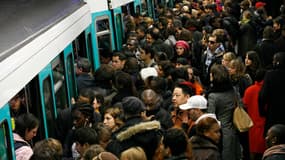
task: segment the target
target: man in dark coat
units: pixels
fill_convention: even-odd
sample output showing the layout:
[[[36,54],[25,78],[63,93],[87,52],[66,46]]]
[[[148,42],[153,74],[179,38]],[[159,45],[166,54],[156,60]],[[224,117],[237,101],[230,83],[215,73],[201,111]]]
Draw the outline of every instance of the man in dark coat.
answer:
[[[277,47],[273,40],[274,32],[273,28],[270,26],[266,26],[263,32],[263,38],[261,42],[256,47],[256,49],[255,49],[258,54],[263,66],[267,68],[270,68],[272,65],[273,56],[276,52],[277,51]]]
[[[91,76],[91,65],[90,61],[86,58],[81,58],[77,61],[76,68],[76,79],[78,91],[79,91],[85,88],[90,88],[95,87],[95,83],[94,78],[95,77]]]
[[[148,159],[152,159],[158,146],[161,141],[161,135],[159,131],[160,129],[160,123],[157,121],[145,121],[141,115],[145,111],[145,107],[142,101],[136,97],[129,96],[122,100],[122,105],[124,113],[124,118],[126,119],[124,125],[115,132],[111,141],[107,146],[106,150],[111,152],[120,158],[120,155],[123,151],[132,147],[138,146],[142,148],[145,152]]]
[[[264,133],[267,133],[268,129],[275,124],[285,124],[285,117],[284,119],[285,111],[285,107],[284,109],[285,103],[284,99],[285,83],[285,52],[279,52],[274,55],[273,61],[273,65],[274,69],[270,71],[267,72],[264,79],[264,83],[259,94],[258,102],[259,104],[259,111],[261,116],[266,116],[265,131]]]
[[[275,39],[275,43],[277,47],[277,51],[280,52],[285,52],[285,26],[282,27],[281,35],[276,41]]]
[[[170,113],[165,110],[162,106],[162,98],[151,89],[147,89],[142,92],[142,96],[141,97],[146,107],[146,115],[148,119],[153,120],[157,120],[161,123],[161,127],[164,129],[167,129],[173,126],[173,122],[172,122]]]

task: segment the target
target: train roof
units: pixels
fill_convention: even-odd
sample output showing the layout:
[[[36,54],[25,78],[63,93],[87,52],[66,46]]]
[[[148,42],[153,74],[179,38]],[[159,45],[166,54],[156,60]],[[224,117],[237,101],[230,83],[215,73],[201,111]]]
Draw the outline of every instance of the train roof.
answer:
[[[22,46],[28,43],[40,34],[58,22],[65,17],[69,15],[79,8],[85,4],[80,0],[1,0],[0,3],[0,52],[0,62],[1,62],[8,57]]]
[[[79,35],[91,24],[91,18],[90,9],[87,4],[78,0],[1,0],[0,5],[0,55],[0,108],[4,105],[29,82],[60,53]],[[4,18],[3,16],[5,12],[6,16]]]

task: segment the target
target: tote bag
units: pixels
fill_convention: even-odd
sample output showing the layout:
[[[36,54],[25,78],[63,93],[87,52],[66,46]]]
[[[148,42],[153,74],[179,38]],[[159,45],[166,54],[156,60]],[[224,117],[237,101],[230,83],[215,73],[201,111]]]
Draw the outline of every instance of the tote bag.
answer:
[[[233,122],[235,126],[238,130],[240,132],[245,132],[247,131],[254,125],[252,120],[248,114],[244,109],[244,108],[239,105],[238,106],[237,98],[236,101],[236,107],[233,114]]]

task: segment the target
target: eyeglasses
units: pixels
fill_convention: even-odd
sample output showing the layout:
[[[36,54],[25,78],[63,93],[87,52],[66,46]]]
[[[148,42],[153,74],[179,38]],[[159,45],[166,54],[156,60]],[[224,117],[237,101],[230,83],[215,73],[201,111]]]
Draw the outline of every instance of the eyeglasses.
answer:
[[[213,44],[217,43],[214,41],[208,41],[208,43]]]

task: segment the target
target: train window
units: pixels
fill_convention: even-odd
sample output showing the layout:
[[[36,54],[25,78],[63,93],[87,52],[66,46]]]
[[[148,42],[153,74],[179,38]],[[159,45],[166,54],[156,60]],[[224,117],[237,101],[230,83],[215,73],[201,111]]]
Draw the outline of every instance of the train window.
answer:
[[[87,38],[87,44],[88,50],[90,54],[89,53],[90,57],[90,60],[92,61],[90,61],[93,67],[95,66],[94,61],[93,50],[92,46],[91,42],[92,44],[91,37],[91,33],[88,33]]]
[[[98,17],[98,19],[96,21],[96,32],[98,48],[109,49],[111,52],[112,47],[111,38],[111,33],[109,28],[110,22],[110,20],[108,16],[101,16],[103,17]]]
[[[6,120],[4,121],[0,124],[0,159],[12,159],[12,149],[11,142],[13,141],[11,141],[9,129],[7,121]]]
[[[48,132],[48,136],[50,137],[54,137],[54,131],[55,125],[54,127],[55,117],[54,115],[55,111],[53,105],[51,85],[51,81],[50,77],[47,77],[43,82],[44,92],[44,96],[45,110],[46,120]]]
[[[75,98],[77,97],[75,77],[74,76],[75,71],[74,66],[72,55],[73,54],[69,54],[66,59],[67,69],[66,67],[67,71],[68,77],[67,76],[69,86],[68,86],[70,90],[69,89],[70,95],[70,96]]]
[[[118,45],[121,45],[119,46],[118,47],[118,48],[122,48],[121,47],[123,43],[123,38],[124,40],[125,36],[122,24],[122,15],[120,14],[116,14],[115,20],[117,33],[116,35],[118,40]]]
[[[147,0],[141,0],[142,10],[142,15],[148,15],[148,7]]]
[[[83,32],[72,42],[73,46],[73,50],[75,57],[76,60],[79,57],[84,57],[88,58],[87,51],[85,46],[86,46],[85,36],[85,32]]]
[[[14,97],[9,100],[10,112],[11,116],[13,117],[17,117],[22,114],[27,112],[27,106],[25,94],[25,90],[23,88],[21,91],[17,93]]]
[[[67,90],[66,86],[65,73],[63,59],[61,56],[59,56],[55,58],[52,63],[52,69],[54,84],[54,89],[56,98],[56,107],[59,108],[63,109],[67,107],[68,105],[67,99],[68,101],[67,94]],[[59,54],[62,55],[63,55],[63,53]]]
[[[105,18],[101,17],[103,18],[98,18],[98,21],[96,21],[96,31],[97,33],[100,32],[104,31],[109,30],[109,21],[108,17]]]
[[[134,2],[132,2],[127,4],[123,6],[122,7],[122,11],[124,14],[125,15],[130,15],[134,16],[135,15]]]

